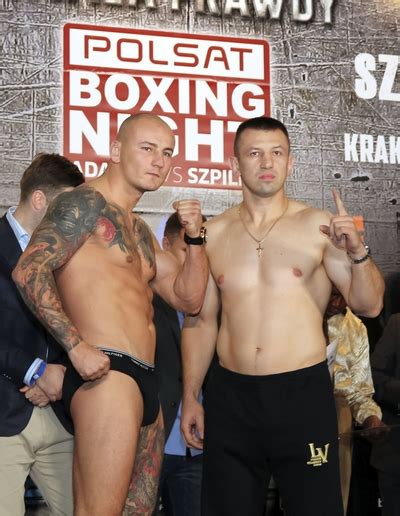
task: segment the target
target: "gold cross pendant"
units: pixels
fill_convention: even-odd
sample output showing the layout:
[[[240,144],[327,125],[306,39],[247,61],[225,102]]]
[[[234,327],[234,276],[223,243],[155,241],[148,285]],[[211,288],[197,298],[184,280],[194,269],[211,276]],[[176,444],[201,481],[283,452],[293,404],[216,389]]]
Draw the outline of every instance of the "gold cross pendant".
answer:
[[[259,257],[261,256],[261,252],[265,249],[261,246],[261,242],[258,243],[258,248],[257,246],[256,250],[258,254],[258,258]]]

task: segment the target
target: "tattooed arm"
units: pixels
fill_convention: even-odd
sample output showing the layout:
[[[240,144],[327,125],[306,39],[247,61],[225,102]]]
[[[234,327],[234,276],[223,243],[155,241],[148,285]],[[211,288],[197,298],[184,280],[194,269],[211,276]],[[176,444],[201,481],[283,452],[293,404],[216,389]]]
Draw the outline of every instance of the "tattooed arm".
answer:
[[[43,220],[32,236],[30,243],[13,272],[13,278],[21,294],[28,306],[42,323],[46,326],[69,355],[71,361],[83,379],[92,380],[100,377],[108,372],[109,358],[98,350],[85,343],[63,309],[54,278],[54,271],[62,267],[83,244],[95,229],[98,219],[103,216],[107,205],[105,199],[91,187],[82,187],[59,195],[50,206]]]

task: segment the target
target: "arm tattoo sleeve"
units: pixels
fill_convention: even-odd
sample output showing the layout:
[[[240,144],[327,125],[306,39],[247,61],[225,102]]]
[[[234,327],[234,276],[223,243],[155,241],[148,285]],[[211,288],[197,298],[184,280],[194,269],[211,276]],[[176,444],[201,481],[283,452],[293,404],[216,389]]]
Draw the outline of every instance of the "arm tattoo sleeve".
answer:
[[[45,217],[34,233],[28,247],[20,259],[14,272],[13,277],[22,296],[28,306],[38,318],[56,338],[67,352],[77,345],[81,340],[78,331],[72,324],[63,310],[54,277],[54,271],[62,267],[88,238],[96,226],[98,218],[102,216],[107,205],[106,201],[100,194],[90,187],[82,187],[70,192],[60,194],[50,206]]]

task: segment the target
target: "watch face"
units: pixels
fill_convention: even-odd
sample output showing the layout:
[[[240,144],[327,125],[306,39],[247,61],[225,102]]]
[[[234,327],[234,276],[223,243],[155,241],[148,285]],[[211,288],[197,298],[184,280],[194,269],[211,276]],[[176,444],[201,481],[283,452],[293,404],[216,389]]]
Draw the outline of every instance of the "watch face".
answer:
[[[204,243],[208,242],[207,241],[207,230],[204,226],[202,227],[201,228],[200,233],[200,237],[202,238]]]

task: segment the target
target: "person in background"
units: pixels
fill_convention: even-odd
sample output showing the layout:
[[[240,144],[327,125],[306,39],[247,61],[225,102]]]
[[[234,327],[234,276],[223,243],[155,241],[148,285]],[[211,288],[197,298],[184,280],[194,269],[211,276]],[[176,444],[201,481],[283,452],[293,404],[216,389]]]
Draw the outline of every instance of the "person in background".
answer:
[[[153,299],[154,315],[154,322],[156,330],[156,356],[155,363],[157,376],[159,384],[159,395],[164,417],[165,433],[165,441],[164,456],[160,479],[159,492],[162,499],[163,513],[169,516],[200,516],[200,496],[202,465],[202,451],[187,447],[180,430],[182,390],[182,362],[180,348],[180,335],[185,313],[176,310],[171,307],[159,296],[155,295]],[[184,262],[187,246],[184,240],[184,229],[176,213],[172,213],[166,222],[162,244],[164,250],[174,255],[180,264]]]
[[[24,485],[28,474],[34,480],[52,513],[58,516],[71,516],[73,512],[72,483],[72,461],[73,441],[70,424],[61,404],[57,401],[61,396],[61,385],[64,377],[66,354],[54,339],[28,309],[14,284],[11,274],[20,256],[27,246],[32,234],[44,216],[50,202],[62,192],[71,190],[84,182],[84,177],[77,167],[66,158],[57,154],[38,154],[23,174],[20,183],[20,198],[18,206],[11,207],[0,221],[0,515],[20,516],[25,515],[24,498]]]
[[[369,344],[367,330],[363,323],[346,305],[344,298],[337,289],[333,286],[330,300],[324,318],[324,326],[328,344],[327,354],[329,367],[333,381],[339,431],[339,459],[342,495],[345,515],[346,514],[350,487],[353,441],[352,437],[353,421],[366,431],[364,435],[375,435],[369,430],[383,428],[381,409],[373,399],[374,389],[369,358]]]
[[[372,373],[376,392],[375,399],[381,405],[383,412],[383,420],[390,428],[387,438],[373,445],[371,457],[371,463],[378,471],[379,488],[383,505],[382,516],[396,516],[400,514],[400,382],[400,312],[391,315],[371,357]]]

